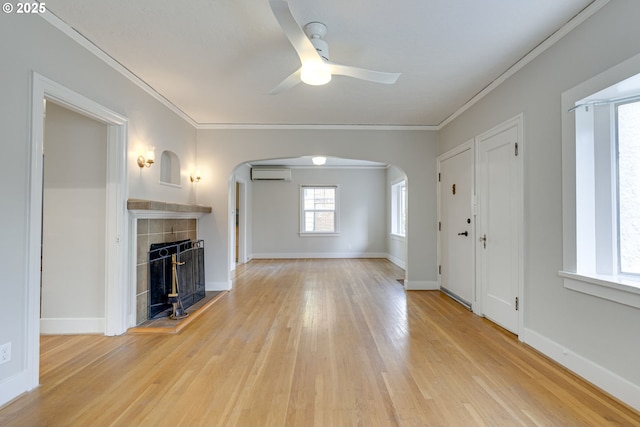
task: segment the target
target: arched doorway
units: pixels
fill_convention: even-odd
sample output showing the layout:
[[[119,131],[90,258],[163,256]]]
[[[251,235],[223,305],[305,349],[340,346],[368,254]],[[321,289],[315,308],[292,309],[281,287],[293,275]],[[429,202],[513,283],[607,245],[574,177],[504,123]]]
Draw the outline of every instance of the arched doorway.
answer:
[[[406,265],[407,250],[406,238],[396,233],[392,237],[389,211],[391,207],[391,184],[400,181],[407,183],[406,174],[399,167],[377,162],[328,157],[326,165],[312,165],[311,156],[251,161],[240,165],[234,169],[229,179],[229,211],[235,216],[229,220],[229,247],[230,271],[236,266],[236,240],[244,232],[245,260],[253,258],[344,258],[355,257],[385,258],[404,269]],[[340,231],[329,236],[323,235],[303,236],[305,230],[300,230],[300,189],[307,185],[335,185],[340,194]],[[252,168],[269,168],[288,171],[285,178],[275,180],[279,175],[268,174],[271,178],[264,179],[252,177]],[[245,201],[247,207],[238,209],[238,196]],[[237,230],[236,223],[242,226]],[[244,186],[239,188],[238,183]]]

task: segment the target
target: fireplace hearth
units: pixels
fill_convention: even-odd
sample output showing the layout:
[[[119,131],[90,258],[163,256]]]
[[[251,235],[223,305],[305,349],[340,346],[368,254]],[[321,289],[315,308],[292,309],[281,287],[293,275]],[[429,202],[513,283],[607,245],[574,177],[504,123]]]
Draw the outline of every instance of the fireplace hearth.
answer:
[[[176,255],[176,262],[185,264],[177,265],[178,296],[184,310],[205,297],[204,260],[204,240],[183,240],[172,242],[151,244],[148,254],[148,277],[149,293],[148,318],[153,319],[168,316],[172,310],[172,305],[169,301],[169,295],[172,291],[172,255]]]

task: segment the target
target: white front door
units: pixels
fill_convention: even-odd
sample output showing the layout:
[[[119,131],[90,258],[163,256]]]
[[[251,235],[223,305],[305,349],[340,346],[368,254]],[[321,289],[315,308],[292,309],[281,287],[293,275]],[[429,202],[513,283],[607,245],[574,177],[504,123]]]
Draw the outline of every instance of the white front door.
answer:
[[[519,155],[522,136],[522,120],[521,116],[477,137],[478,167],[477,183],[478,205],[478,226],[477,230],[478,276],[480,287],[482,314],[513,333],[519,333],[519,320],[520,288],[522,269],[522,226],[521,163]]]
[[[440,201],[439,205],[440,271],[440,286],[443,290],[470,307],[473,303],[475,283],[474,278],[474,248],[472,203],[473,189],[473,156],[471,144],[465,144],[461,150],[441,156],[439,160],[439,189]]]

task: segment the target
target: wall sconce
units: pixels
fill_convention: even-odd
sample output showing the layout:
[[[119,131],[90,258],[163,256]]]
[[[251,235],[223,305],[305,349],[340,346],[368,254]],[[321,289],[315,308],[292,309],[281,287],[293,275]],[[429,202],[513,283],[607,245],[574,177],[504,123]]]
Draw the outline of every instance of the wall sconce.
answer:
[[[196,170],[196,171],[191,173],[190,177],[190,181],[193,183],[198,183],[201,179],[201,175],[200,170]]]
[[[151,166],[155,161],[155,147],[152,147],[147,149],[146,154],[140,154],[137,159],[137,163],[140,168],[147,167],[147,168]]]

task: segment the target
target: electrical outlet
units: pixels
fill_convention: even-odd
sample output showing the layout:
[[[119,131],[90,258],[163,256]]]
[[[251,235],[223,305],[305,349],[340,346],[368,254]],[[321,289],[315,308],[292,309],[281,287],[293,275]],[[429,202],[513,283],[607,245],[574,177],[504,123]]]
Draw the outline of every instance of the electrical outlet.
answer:
[[[0,345],[0,364],[2,364],[10,361],[11,359],[11,342]]]

